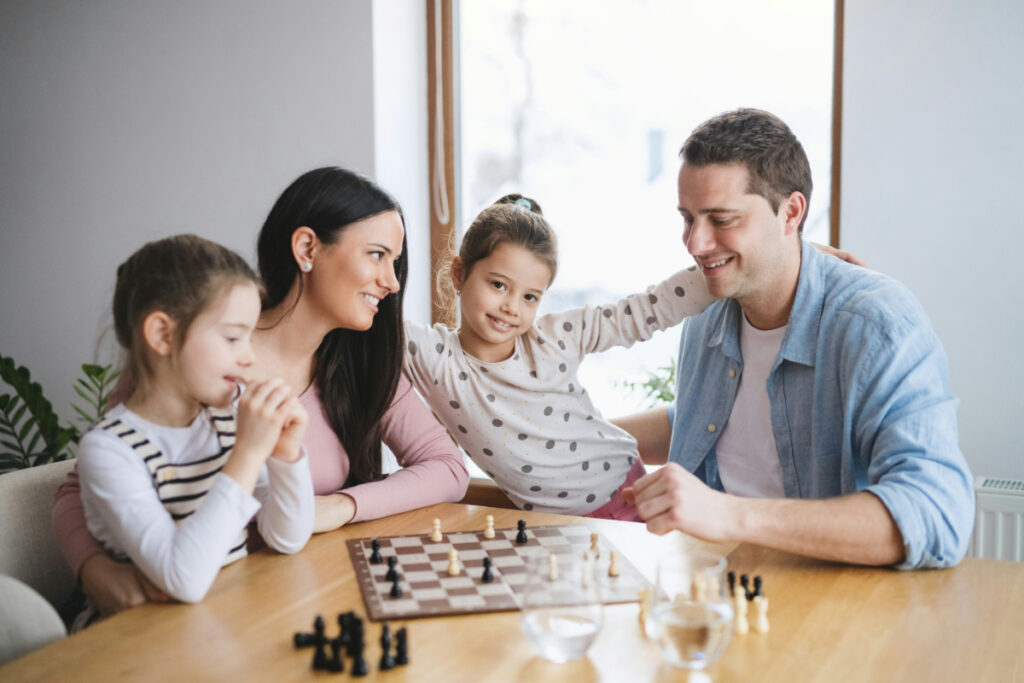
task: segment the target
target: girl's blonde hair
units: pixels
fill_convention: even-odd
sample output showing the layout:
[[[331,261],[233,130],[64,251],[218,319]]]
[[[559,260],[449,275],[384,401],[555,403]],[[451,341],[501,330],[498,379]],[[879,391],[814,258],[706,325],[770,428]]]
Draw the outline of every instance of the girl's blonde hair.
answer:
[[[544,217],[540,205],[534,200],[519,194],[508,194],[478,214],[464,235],[457,254],[463,265],[466,278],[477,262],[488,257],[501,245],[510,244],[526,249],[549,267],[551,274],[549,284],[554,281],[558,265],[557,240],[555,233]],[[442,308],[446,309],[453,305],[455,298],[455,290],[450,275],[450,269],[455,256],[454,244],[450,244],[447,254],[437,272],[436,289]]]
[[[186,337],[189,327],[198,315],[228,289],[237,284],[252,283],[260,288],[260,280],[244,259],[233,251],[214,242],[191,234],[182,234],[150,242],[139,249],[118,267],[113,302],[114,331],[125,356],[125,372],[134,388],[144,384],[149,378],[151,371],[144,348],[143,323],[147,316],[157,310],[166,313],[175,323],[175,343],[179,349]]]

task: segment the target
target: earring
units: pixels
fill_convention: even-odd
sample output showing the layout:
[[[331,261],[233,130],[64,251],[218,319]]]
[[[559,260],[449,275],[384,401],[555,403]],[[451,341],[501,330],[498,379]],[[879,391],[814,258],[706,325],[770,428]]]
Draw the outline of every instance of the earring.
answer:
[[[456,294],[457,296],[461,296],[461,290],[456,290]]]
[[[312,263],[307,261],[308,262],[303,262],[301,265],[301,269],[305,272],[309,273],[312,269]]]

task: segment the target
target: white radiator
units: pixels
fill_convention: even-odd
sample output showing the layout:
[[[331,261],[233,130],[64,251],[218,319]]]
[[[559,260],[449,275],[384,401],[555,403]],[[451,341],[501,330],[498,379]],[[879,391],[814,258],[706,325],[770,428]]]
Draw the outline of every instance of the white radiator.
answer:
[[[975,525],[970,544],[968,555],[974,557],[1024,562],[1024,481],[1012,479],[985,477],[976,477],[975,488],[977,506]]]

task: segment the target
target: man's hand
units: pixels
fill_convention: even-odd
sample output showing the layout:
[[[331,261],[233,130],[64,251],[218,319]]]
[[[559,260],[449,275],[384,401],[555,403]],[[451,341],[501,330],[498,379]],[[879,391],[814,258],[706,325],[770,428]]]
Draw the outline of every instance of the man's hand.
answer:
[[[156,602],[168,602],[170,598],[145,577],[134,565],[117,562],[103,554],[95,554],[85,561],[80,572],[82,590],[104,617],[109,616],[149,601]]]
[[[622,492],[625,500],[636,505],[639,516],[646,521],[648,530],[656,534],[664,534],[675,529],[709,542],[729,542],[735,540],[734,535],[737,525],[733,497],[712,489],[676,463],[669,463],[658,470],[641,478]]]

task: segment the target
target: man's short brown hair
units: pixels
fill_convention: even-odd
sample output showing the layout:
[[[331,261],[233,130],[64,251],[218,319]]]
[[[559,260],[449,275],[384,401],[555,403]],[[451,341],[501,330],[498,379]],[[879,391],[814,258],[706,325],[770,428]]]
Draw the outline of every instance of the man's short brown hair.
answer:
[[[794,191],[802,192],[809,205],[812,188],[812,182],[809,162],[801,143],[783,121],[769,112],[750,108],[746,108],[724,113],[707,120],[696,128],[682,145],[679,155],[685,163],[700,167],[716,164],[744,164],[749,174],[748,192],[765,197],[770,202],[773,212],[777,213],[781,202]],[[801,233],[807,216],[806,210],[799,227]]]

